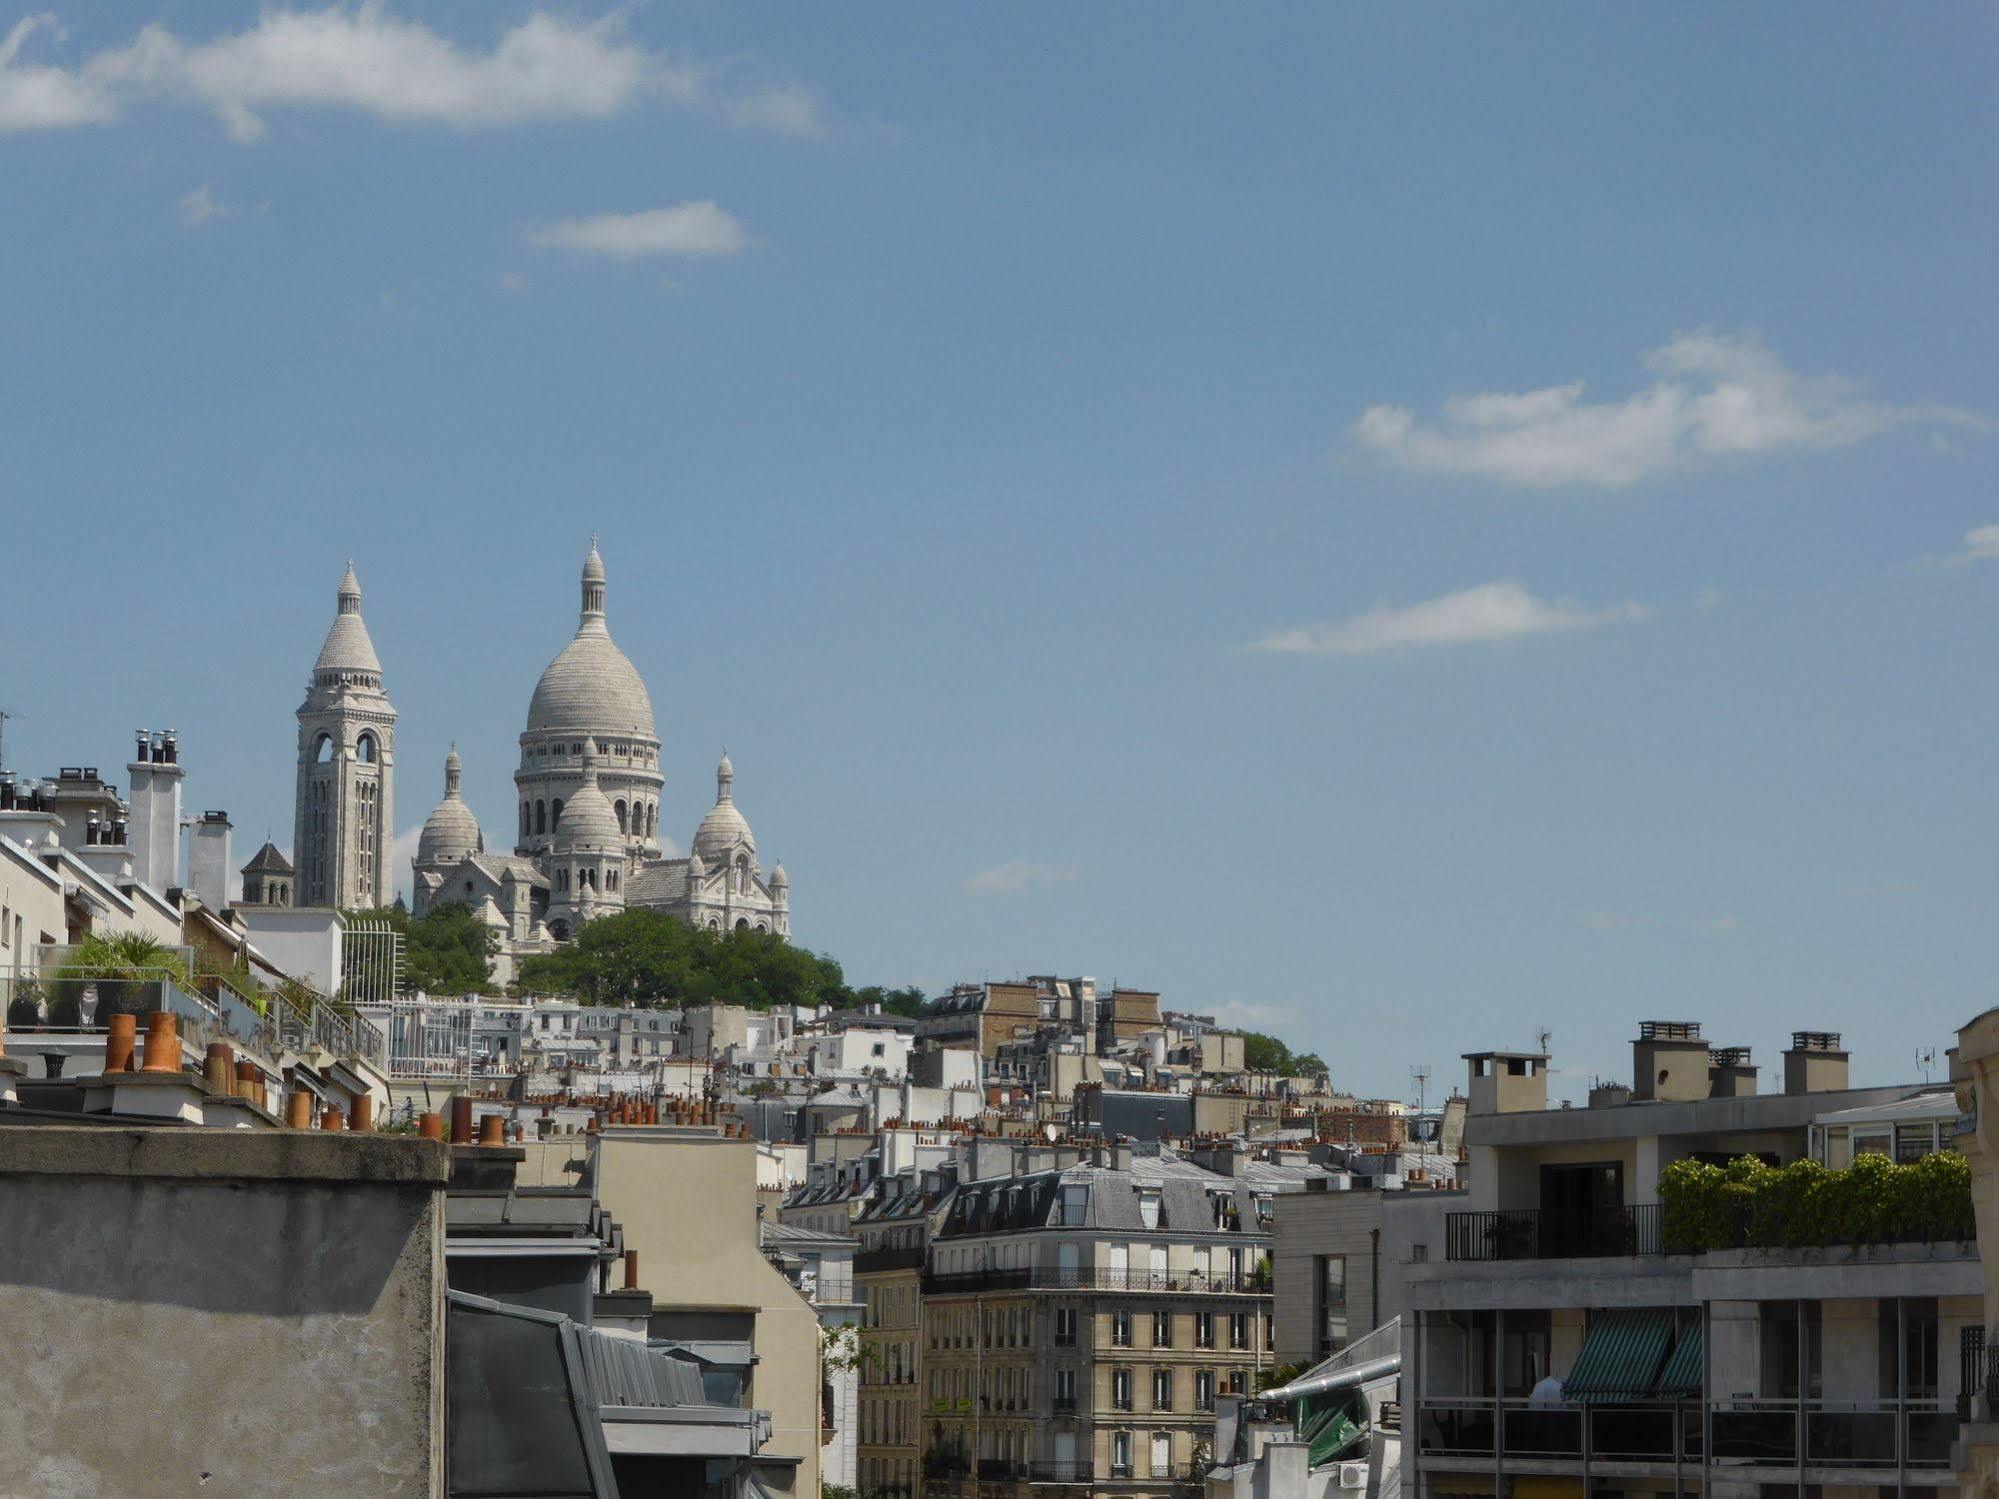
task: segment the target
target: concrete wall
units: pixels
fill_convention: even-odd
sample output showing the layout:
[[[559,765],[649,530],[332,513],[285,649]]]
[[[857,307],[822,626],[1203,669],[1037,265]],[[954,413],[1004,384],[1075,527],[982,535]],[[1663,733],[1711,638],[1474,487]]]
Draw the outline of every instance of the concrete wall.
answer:
[[[1378,1268],[1377,1234],[1382,1220],[1382,1195],[1374,1191],[1284,1193],[1276,1196],[1273,1252],[1276,1357],[1279,1363],[1314,1363],[1324,1356],[1319,1347],[1318,1256],[1345,1256],[1348,1342],[1376,1327],[1374,1285]]]
[[[0,1492],[82,1499],[257,1493],[300,1480],[322,1493],[442,1495],[443,1189],[450,1171],[447,1148],[416,1137],[52,1126],[0,1128],[0,1405]]]
[[[763,1455],[801,1458],[792,1492],[804,1499],[817,1499],[820,1481],[820,1332],[817,1312],[761,1253],[756,1215],[756,1154],[754,1142],[653,1127],[608,1130],[599,1138],[598,1198],[623,1228],[627,1248],[638,1250],[641,1285],[654,1294],[656,1314],[690,1307],[755,1314],[754,1350],[759,1357],[745,1403],[770,1411],[773,1435]],[[767,1487],[782,1482],[778,1472],[759,1470]]]

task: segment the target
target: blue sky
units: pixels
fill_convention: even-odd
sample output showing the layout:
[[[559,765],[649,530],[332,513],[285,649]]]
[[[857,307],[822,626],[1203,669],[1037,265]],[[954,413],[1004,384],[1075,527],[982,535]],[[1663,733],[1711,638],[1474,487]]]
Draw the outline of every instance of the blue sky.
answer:
[[[1554,1035],[1558,1096],[1625,1073],[1637,1019],[1696,1018],[1773,1069],[1789,1029],[1842,1029],[1863,1079],[1893,1080],[1994,996],[1999,714],[1981,668],[1999,642],[1994,246],[1995,22],[1989,7],[1328,8],[405,4],[332,10],[170,1],[0,13],[0,410],[6,413],[0,697],[14,766],[121,762],[133,724],[182,729],[194,806],[230,809],[245,858],[268,828],[289,843],[293,712],[350,554],[398,710],[398,823],[420,826],[454,737],[490,838],[509,827],[514,743],[536,675],[573,630],[579,559],[602,533],[614,634],[649,680],[667,754],[666,831],[689,838],[726,742],[761,851],[792,874],[797,934],[863,981],[925,984],[1053,969],[1142,985],[1321,1050],[1344,1086],[1400,1096],[1416,1063],[1455,1081],[1458,1052]]]

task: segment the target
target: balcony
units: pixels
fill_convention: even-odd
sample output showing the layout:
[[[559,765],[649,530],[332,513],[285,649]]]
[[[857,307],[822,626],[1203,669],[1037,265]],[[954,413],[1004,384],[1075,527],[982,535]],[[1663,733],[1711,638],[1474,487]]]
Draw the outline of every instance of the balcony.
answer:
[[[1947,1469],[1958,1425],[1957,1413],[1934,1400],[1847,1402],[1816,1400],[1739,1400],[1716,1404],[1711,1415],[1713,1451],[1717,1464],[1797,1468],[1801,1451],[1806,1468],[1898,1469],[1902,1467],[1937,1470]]]
[[[1165,1292],[1203,1294],[1269,1295],[1269,1277],[1246,1272],[1240,1275],[1182,1272],[1174,1273],[1108,1269],[1037,1267],[992,1268],[962,1272],[925,1272],[921,1285],[925,1294],[963,1294],[985,1291],[1022,1289],[1119,1292]]]
[[[1587,1214],[1551,1213],[1536,1208],[1478,1212],[1455,1212],[1446,1214],[1446,1259],[1453,1261],[1510,1261],[1662,1254],[1659,1205],[1642,1204],[1606,1209]]]
[[[1056,1460],[1052,1461],[1035,1461],[1028,1464],[1028,1478],[1030,1482],[1042,1484],[1089,1484],[1094,1476],[1091,1462],[1087,1460]]]
[[[1419,1408],[1418,1449],[1423,1456],[1529,1459],[1538,1461],[1699,1462],[1701,1452],[1701,1412],[1698,1403],[1665,1401],[1578,1405],[1538,1410],[1522,1399],[1425,1400]]]

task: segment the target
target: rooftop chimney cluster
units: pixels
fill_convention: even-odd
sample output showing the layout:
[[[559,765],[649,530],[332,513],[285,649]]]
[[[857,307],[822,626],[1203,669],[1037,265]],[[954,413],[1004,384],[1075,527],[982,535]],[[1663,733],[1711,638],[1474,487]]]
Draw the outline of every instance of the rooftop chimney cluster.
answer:
[[[178,739],[176,730],[170,728],[163,730],[135,729],[136,746],[134,764],[178,764]]]

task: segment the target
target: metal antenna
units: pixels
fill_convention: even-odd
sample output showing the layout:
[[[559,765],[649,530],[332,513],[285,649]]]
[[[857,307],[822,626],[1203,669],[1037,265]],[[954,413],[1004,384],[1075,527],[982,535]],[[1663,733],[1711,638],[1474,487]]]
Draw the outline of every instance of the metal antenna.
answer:
[[[22,716],[0,708],[0,768],[5,768],[4,740],[5,726],[8,719]]]

